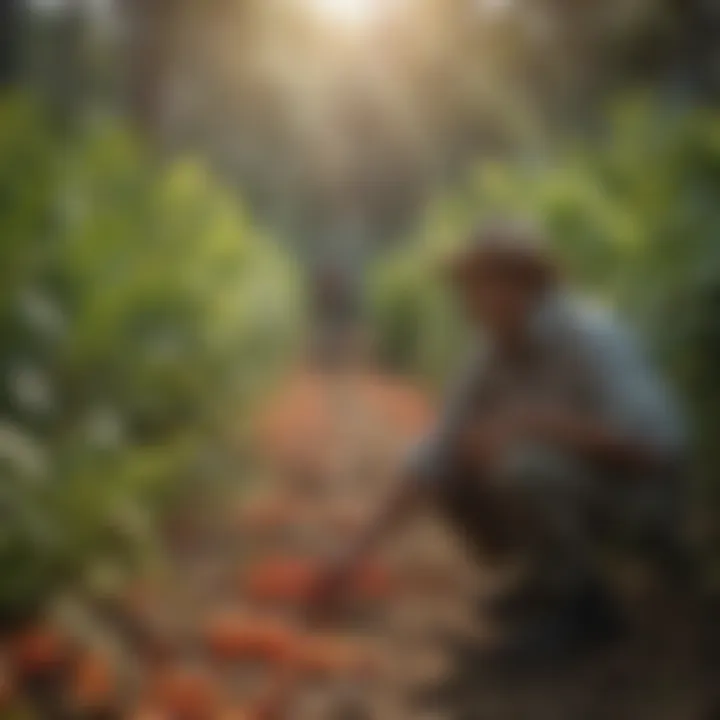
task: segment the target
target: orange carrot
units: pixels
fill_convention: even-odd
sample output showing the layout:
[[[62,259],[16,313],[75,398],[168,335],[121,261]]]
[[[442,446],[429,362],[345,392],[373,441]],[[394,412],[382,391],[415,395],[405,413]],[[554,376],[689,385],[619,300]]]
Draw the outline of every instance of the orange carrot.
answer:
[[[58,669],[69,659],[69,649],[66,640],[59,632],[49,626],[39,625],[19,633],[10,641],[10,660],[16,671],[21,677],[34,676],[51,672]]]
[[[81,658],[74,670],[71,687],[71,703],[75,709],[83,712],[90,711],[108,710],[114,705],[117,699],[117,692],[116,679],[113,667],[105,657],[88,654]]]
[[[226,613],[212,616],[208,621],[203,633],[205,644],[216,659],[226,661],[249,659],[260,660],[274,664],[282,663],[291,651],[293,636],[291,629],[276,621],[244,615],[240,613]]]
[[[202,672],[181,667],[161,670],[152,682],[151,698],[153,705],[165,713],[173,720],[214,720],[219,707],[219,695],[216,687],[210,678]]]

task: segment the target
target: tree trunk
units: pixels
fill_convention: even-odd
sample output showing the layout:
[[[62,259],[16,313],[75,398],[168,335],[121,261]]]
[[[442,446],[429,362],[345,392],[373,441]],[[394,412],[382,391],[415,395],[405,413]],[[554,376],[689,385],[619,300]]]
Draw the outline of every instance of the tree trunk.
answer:
[[[0,89],[13,85],[17,81],[19,73],[19,58],[21,29],[21,0],[1,0],[0,5]]]
[[[137,126],[146,134],[154,135],[162,131],[163,93],[168,63],[171,59],[170,43],[175,13],[179,5],[178,0],[123,0],[122,6],[128,31],[126,53],[128,72],[127,82],[130,113]]]
[[[720,10],[714,0],[673,0],[672,4],[675,11],[681,37],[680,57],[679,58],[681,71],[689,87],[699,95],[701,99],[716,101],[720,95],[720,73],[717,68],[720,57]]]

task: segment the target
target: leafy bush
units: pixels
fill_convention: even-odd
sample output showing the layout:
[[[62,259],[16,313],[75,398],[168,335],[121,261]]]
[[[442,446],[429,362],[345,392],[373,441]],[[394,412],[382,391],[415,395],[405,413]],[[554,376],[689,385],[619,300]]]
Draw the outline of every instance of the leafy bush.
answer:
[[[433,270],[438,256],[465,237],[474,225],[490,214],[518,214],[538,220],[552,241],[571,279],[622,309],[642,327],[686,397],[697,425],[697,437],[710,487],[720,489],[720,458],[714,436],[720,417],[720,384],[716,370],[720,357],[720,215],[720,120],[714,112],[697,110],[679,114],[644,99],[619,104],[599,137],[569,145],[551,157],[524,163],[480,163],[464,185],[433,205],[416,233],[393,257],[380,262],[373,276],[371,292],[378,343],[382,353],[401,367],[437,378],[444,374],[461,338]]]
[[[0,610],[15,611],[39,599],[57,583],[84,567],[88,558],[127,549],[118,537],[130,528],[138,532],[147,525],[146,511],[160,492],[189,468],[211,433],[245,411],[293,347],[299,319],[299,286],[292,266],[256,228],[236,200],[191,160],[167,166],[151,161],[140,145],[121,129],[103,124],[73,139],[59,136],[29,102],[15,98],[0,103],[0,394],[0,516]]]

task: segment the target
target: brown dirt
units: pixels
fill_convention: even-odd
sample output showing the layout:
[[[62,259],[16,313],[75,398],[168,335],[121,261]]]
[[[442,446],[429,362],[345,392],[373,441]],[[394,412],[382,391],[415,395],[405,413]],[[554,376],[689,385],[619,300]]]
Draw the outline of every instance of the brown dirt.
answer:
[[[270,556],[324,557],[348,539],[387,492],[404,445],[429,422],[429,405],[420,392],[377,377],[358,376],[330,381],[317,377],[300,377],[263,418],[261,441],[269,460],[268,479],[253,500],[244,491],[211,512],[192,512],[169,540],[170,572],[150,585],[135,588],[108,617],[119,639],[118,670],[123,718],[170,720],[262,719],[255,712],[276,686],[278,674],[304,634],[319,631],[305,626],[290,581],[283,577],[278,593],[286,602],[260,602],[247,595],[246,568]],[[396,582],[378,591],[379,599],[352,606],[333,626],[322,630],[336,638],[319,662],[324,672],[306,673],[291,686],[286,718],[297,720],[712,720],[713,676],[698,651],[700,622],[687,603],[651,591],[635,592],[629,603],[633,619],[627,641],[564,666],[502,672],[482,661],[483,651],[496,631],[479,610],[489,580],[442,525],[427,516],[416,521],[381,556]],[[38,719],[96,717],[74,711],[49,711],[46,704]],[[349,653],[371,659],[360,669],[348,661]],[[94,672],[88,672],[86,684],[94,685]]]

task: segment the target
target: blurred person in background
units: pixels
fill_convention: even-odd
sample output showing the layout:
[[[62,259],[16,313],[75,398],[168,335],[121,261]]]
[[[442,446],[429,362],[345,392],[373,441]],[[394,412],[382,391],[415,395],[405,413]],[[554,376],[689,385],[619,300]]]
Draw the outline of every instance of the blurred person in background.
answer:
[[[312,310],[314,327],[314,339],[313,358],[315,365],[325,370],[336,369],[347,364],[357,350],[356,338],[358,331],[360,313],[357,291],[348,273],[337,263],[325,263],[317,269],[314,276],[312,292],[313,304]]]
[[[359,542],[329,570],[318,589],[319,606],[338,599],[344,581],[357,561],[424,498],[462,534],[485,566],[518,565],[523,569],[513,587],[487,599],[487,611],[512,629],[492,652],[511,658],[537,657],[537,653],[585,649],[617,636],[623,621],[597,561],[598,551],[607,539],[632,540],[632,547],[647,550],[664,565],[682,564],[681,469],[685,448],[684,424],[665,384],[639,348],[636,338],[607,312],[594,307],[568,290],[542,237],[532,227],[504,220],[479,229],[465,248],[449,259],[446,269],[448,281],[479,340],[465,370],[458,375],[436,428],[410,456],[400,487]]]

